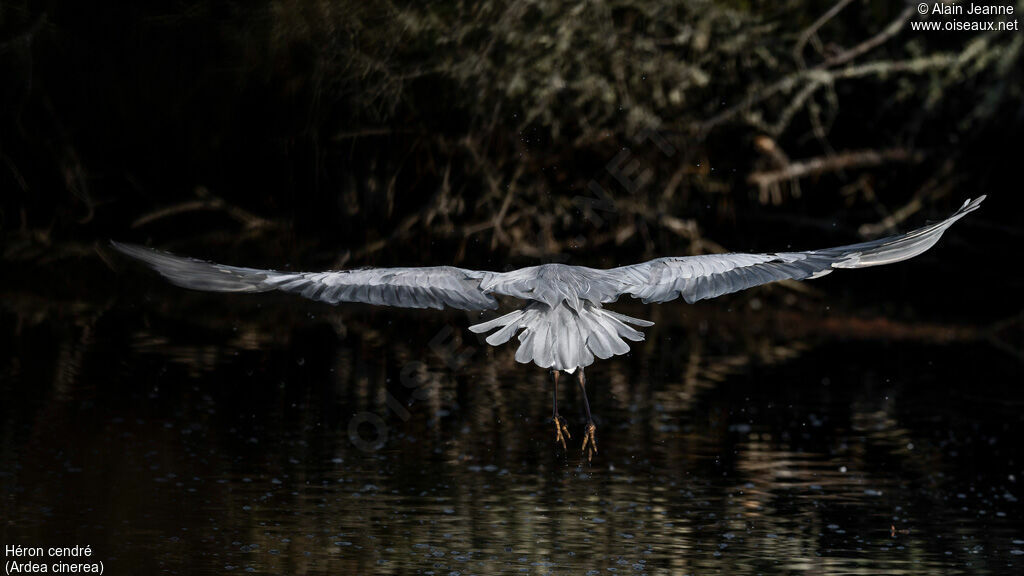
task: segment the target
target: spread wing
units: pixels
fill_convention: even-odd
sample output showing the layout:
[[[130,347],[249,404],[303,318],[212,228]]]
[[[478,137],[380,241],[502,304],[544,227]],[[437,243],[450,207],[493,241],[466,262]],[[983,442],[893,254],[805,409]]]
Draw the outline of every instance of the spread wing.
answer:
[[[377,268],[321,272],[283,272],[230,266],[179,256],[140,246],[112,242],[112,246],[121,252],[145,263],[176,285],[190,289],[221,292],[264,292],[277,290],[297,294],[311,299],[330,303],[355,302],[410,308],[455,308],[467,310],[497,309],[497,303],[493,296],[481,289],[481,281],[493,274],[451,267]]]
[[[624,293],[643,299],[644,303],[670,301],[681,296],[689,303],[711,298],[784,279],[800,280],[818,278],[840,268],[861,268],[897,262],[917,256],[932,247],[953,223],[979,207],[985,196],[969,200],[955,213],[946,219],[903,234],[862,243],[814,251],[759,254],[734,253],[662,258],[639,264],[610,269],[607,278],[616,288],[601,296],[603,301],[612,301]]]

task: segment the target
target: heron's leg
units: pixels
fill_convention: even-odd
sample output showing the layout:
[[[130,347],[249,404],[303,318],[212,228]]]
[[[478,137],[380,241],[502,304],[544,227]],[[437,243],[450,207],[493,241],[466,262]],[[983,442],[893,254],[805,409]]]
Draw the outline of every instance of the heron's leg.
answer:
[[[552,370],[553,382],[553,414],[552,418],[556,428],[556,442],[560,442],[563,446],[563,450],[566,450],[566,438],[571,438],[565,418],[560,416],[558,412],[558,385],[560,374],[558,370]]]
[[[597,453],[596,432],[596,427],[593,421],[585,389],[586,379],[583,368],[580,366],[577,378],[583,398],[587,421],[585,433],[581,450],[587,458],[588,462],[592,460],[593,455]]]

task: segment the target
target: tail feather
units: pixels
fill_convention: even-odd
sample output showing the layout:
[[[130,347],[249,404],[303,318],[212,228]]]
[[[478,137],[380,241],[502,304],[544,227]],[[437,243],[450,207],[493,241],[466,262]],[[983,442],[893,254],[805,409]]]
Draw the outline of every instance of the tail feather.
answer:
[[[470,327],[471,332],[482,333],[497,329],[486,340],[491,346],[506,343],[518,332],[519,347],[514,358],[521,363],[534,363],[541,367],[570,371],[593,364],[595,357],[603,359],[628,352],[630,347],[627,341],[642,341],[645,335],[631,326],[647,327],[654,323],[612,312],[588,303],[575,310],[564,304],[551,308],[542,303],[532,302],[525,308]]]
[[[500,329],[486,338],[487,343],[496,346],[505,343],[513,337],[518,330],[523,326],[520,321],[524,315],[524,310],[516,310],[510,313],[486,322],[480,323],[469,327],[470,331],[476,333],[483,333],[500,326]]]

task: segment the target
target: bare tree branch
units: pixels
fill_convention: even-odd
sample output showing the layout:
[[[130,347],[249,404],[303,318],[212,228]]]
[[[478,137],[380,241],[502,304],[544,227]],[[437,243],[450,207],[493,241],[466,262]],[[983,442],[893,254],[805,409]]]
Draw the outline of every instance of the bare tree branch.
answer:
[[[916,162],[921,160],[921,154],[901,148],[896,148],[879,151],[869,150],[843,152],[832,156],[818,157],[791,163],[786,167],[782,169],[763,172],[754,172],[748,178],[748,182],[764,189],[785,180],[799,178],[847,169],[875,166],[890,162]]]

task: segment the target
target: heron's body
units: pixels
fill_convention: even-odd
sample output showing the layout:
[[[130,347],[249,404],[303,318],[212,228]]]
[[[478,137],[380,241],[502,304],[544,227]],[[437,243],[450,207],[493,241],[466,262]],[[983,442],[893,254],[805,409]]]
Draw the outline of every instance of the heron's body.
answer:
[[[485,339],[490,345],[504,344],[518,334],[520,343],[515,358],[520,363],[534,363],[540,367],[571,372],[592,364],[595,358],[603,359],[630,351],[626,340],[641,341],[645,335],[629,325],[650,326],[650,322],[625,316],[603,308],[601,303],[613,300],[621,286],[608,271],[561,264],[547,264],[492,275],[480,284],[484,289],[526,300],[526,306],[500,317],[469,327],[472,332],[496,331]]]
[[[262,292],[279,290],[330,303],[353,302],[415,308],[457,308],[469,310],[497,309],[496,294],[525,300],[523,308],[470,327],[471,332],[492,332],[486,339],[491,345],[502,345],[518,335],[519,346],[514,359],[556,371],[576,372],[582,387],[584,382],[583,369],[597,358],[603,359],[629,352],[629,343],[645,339],[639,328],[653,325],[648,321],[630,317],[603,308],[625,294],[651,304],[682,298],[689,303],[779,280],[801,280],[821,277],[837,269],[867,267],[907,260],[932,247],[952,224],[981,205],[984,195],[965,204],[949,218],[901,235],[861,243],[820,250],[758,254],[733,253],[661,258],[638,264],[604,270],[563,264],[548,264],[503,272],[476,271],[447,266],[415,268],[375,268],[325,272],[281,272],[229,266],[180,257],[146,248],[114,243],[115,248],[144,262],[177,285],[193,289],[226,292]],[[588,425],[588,441],[593,441],[593,422]],[[559,439],[568,431],[558,424]]]

